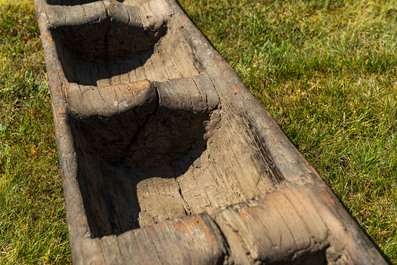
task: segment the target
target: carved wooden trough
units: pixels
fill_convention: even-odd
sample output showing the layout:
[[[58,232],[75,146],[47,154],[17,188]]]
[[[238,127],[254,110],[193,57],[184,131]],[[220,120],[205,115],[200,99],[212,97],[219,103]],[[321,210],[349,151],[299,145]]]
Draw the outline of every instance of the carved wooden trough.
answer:
[[[256,101],[229,66],[212,47],[173,0],[127,0],[123,1],[63,0],[36,0],[37,13],[45,54],[55,122],[59,157],[63,180],[73,260],[74,264],[386,264],[381,255],[326,185],[283,133],[265,109]]]

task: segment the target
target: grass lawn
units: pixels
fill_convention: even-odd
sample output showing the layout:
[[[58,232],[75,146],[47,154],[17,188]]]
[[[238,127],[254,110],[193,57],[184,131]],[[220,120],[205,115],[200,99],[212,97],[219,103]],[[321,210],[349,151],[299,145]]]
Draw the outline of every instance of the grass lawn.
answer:
[[[394,0],[351,0],[283,1],[261,0],[179,0],[182,6],[195,23],[232,67],[255,96],[270,112],[288,136],[343,202],[348,210],[393,263],[397,263],[397,8]],[[0,264],[66,264],[71,262],[60,172],[58,166],[50,101],[46,80],[44,58],[34,14],[34,0],[0,1]]]
[[[44,57],[39,37],[39,33],[35,18],[33,1],[1,1],[0,6],[0,264],[6,264],[69,263],[71,258],[68,242],[68,237],[62,187],[58,165],[49,93],[46,81]]]

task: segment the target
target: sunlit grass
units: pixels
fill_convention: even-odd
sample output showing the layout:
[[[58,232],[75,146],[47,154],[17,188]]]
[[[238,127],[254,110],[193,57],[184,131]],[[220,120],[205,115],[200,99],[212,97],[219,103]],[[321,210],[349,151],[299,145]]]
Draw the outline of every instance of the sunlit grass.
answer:
[[[33,1],[22,1],[10,2],[0,2],[0,264],[40,264],[53,263],[64,264],[70,262],[70,256],[60,173],[58,168],[52,116],[48,89],[46,80],[44,58],[37,25],[35,21]]]

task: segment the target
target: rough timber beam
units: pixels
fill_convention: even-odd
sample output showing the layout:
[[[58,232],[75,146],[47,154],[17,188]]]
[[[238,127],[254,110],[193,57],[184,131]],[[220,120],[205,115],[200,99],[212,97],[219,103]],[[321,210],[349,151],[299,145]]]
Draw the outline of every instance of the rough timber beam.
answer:
[[[102,0],[36,0],[37,15],[46,58],[60,164],[62,171],[73,260],[75,264],[373,264],[387,264],[361,229],[353,220],[327,186],[284,134],[266,110],[256,101],[226,62],[212,47],[173,0]]]

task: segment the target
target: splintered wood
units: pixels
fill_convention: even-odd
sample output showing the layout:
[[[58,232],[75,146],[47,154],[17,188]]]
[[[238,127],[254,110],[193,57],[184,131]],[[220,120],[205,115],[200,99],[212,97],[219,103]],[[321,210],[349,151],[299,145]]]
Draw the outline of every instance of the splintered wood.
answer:
[[[59,157],[63,180],[73,262],[81,264],[387,264],[367,237],[308,163],[283,133],[267,112],[249,92],[230,67],[212,47],[173,0],[36,0],[37,16],[42,36],[53,106]]]

